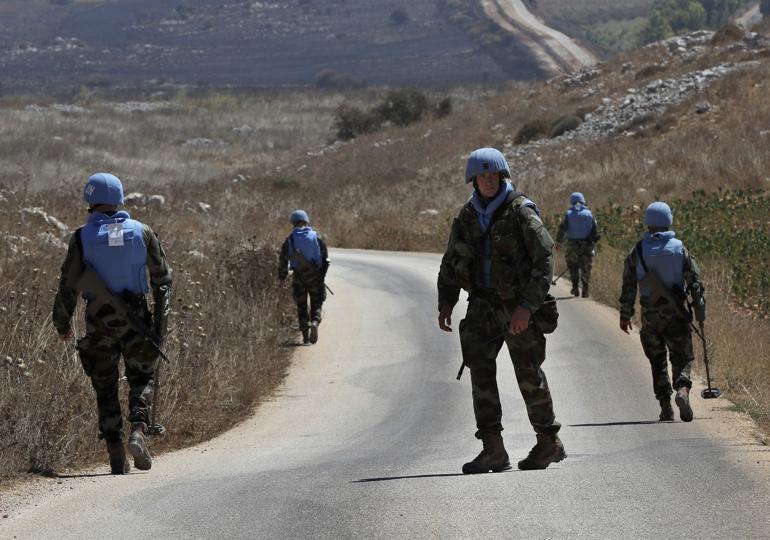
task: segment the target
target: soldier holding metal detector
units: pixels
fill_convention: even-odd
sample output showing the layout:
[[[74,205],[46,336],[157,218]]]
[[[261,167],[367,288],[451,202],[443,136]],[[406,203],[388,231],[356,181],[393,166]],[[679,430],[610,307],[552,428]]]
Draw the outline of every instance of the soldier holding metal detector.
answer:
[[[329,267],[328,249],[321,235],[311,227],[308,215],[305,211],[298,209],[291,213],[290,220],[294,228],[283,244],[279,255],[278,272],[279,281],[284,285],[290,267],[293,271],[292,290],[294,300],[297,304],[299,325],[303,338],[303,344],[317,343],[318,337],[318,328],[320,324],[323,304],[326,299],[326,290],[332,291],[325,285],[325,277]],[[308,296],[311,302],[308,307]]]
[[[693,315],[701,327],[701,332],[695,331],[703,339],[703,322],[705,318],[704,288],[700,281],[698,266],[679,239],[675,239],[675,231],[669,230],[673,221],[671,209],[665,202],[654,202],[646,209],[644,221],[649,230],[626,258],[620,300],[620,329],[626,333],[630,331],[638,285],[642,312],[641,342],[645,353],[651,364],[654,392],[661,406],[660,421],[671,421],[675,417],[669,396],[676,391],[675,401],[679,409],[681,419],[686,422],[692,421],[694,416],[689,397],[692,382],[690,376],[691,365],[694,357],[691,332]],[[711,388],[709,376],[709,394],[704,390],[703,397],[718,397],[719,391]],[[667,353],[672,366],[673,387],[668,375]],[[692,299],[691,313],[686,307],[688,292]]]
[[[145,435],[164,431],[162,426],[155,424],[153,405],[156,398],[159,361],[163,353],[159,350],[165,337],[170,310],[171,272],[158,238],[150,227],[130,218],[128,212],[117,210],[124,202],[122,183],[115,175],[98,172],[90,177],[84,189],[84,198],[89,206],[87,223],[75,231],[70,239],[53,308],[53,323],[61,338],[68,341],[74,337],[71,323],[78,296],[81,292],[86,304],[86,335],[77,341],[77,348],[85,372],[91,379],[97,398],[100,437],[106,440],[112,474],[126,474],[130,469],[123,443],[122,416],[118,398],[119,358],[123,356],[129,389],[129,417],[131,428],[128,445],[137,469],[146,470],[151,469],[152,459],[145,442]],[[149,311],[145,296],[152,287],[154,305],[153,314]]]

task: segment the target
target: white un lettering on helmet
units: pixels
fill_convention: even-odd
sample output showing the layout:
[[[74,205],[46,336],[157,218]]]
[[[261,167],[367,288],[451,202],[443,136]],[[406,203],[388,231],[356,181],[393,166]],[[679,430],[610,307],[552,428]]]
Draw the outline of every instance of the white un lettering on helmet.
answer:
[[[86,187],[85,191],[88,196],[91,196],[93,193],[95,189],[95,185],[90,183],[86,186]]]

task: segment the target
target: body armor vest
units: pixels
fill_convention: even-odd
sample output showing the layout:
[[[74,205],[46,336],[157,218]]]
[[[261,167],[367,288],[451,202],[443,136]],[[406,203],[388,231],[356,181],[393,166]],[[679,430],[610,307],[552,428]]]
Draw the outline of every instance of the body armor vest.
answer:
[[[678,294],[683,292],[685,288],[683,271],[684,261],[684,250],[682,242],[674,237],[674,231],[667,231],[662,233],[647,234],[641,242],[642,255],[648,268],[655,271],[661,281],[669,290]],[[637,260],[636,268],[637,280],[641,280],[645,274],[641,261]],[[639,294],[644,297],[651,295],[649,288],[642,286]]]
[[[120,210],[111,217],[100,213],[91,214],[86,225],[81,228],[80,235],[84,262],[90,265],[104,281],[112,293],[121,294],[125,289],[135,294],[146,294],[149,290],[146,275],[147,250],[143,235],[143,226],[140,222],[131,219],[128,213]],[[109,226],[119,224],[122,229],[122,245],[109,245]]]
[[[292,256],[295,251],[300,252],[308,262],[312,262],[319,268],[322,266],[321,251],[317,238],[317,232],[310,227],[301,227],[294,230],[290,236],[289,251],[290,262],[292,269],[296,270],[297,266]]]
[[[577,205],[572,207],[567,211],[566,216],[568,227],[566,235],[569,240],[586,240],[590,237],[593,227],[593,217],[591,211],[583,205]]]

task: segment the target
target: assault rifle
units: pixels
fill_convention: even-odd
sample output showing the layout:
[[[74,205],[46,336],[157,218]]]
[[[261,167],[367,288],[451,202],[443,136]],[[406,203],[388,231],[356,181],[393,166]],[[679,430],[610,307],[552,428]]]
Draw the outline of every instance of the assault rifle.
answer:
[[[85,293],[88,299],[86,308],[86,312],[94,317],[104,305],[110,305],[116,312],[108,317],[127,321],[130,327],[154,347],[159,355],[154,371],[153,382],[153,405],[151,411],[150,426],[148,426],[148,435],[161,435],[165,433],[165,427],[156,422],[156,404],[158,400],[160,385],[159,381],[160,375],[160,359],[170,362],[158,343],[158,337],[149,329],[145,323],[136,313],[125,298],[110,291],[102,277],[89,265],[85,263],[85,269],[76,284],[76,289]]]

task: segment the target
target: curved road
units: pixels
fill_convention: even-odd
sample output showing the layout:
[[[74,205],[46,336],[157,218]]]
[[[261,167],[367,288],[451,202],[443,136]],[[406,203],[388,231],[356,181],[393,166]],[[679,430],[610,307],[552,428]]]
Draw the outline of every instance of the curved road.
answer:
[[[594,64],[598,61],[592,53],[564,34],[544,24],[528,10],[521,0],[480,0],[485,13],[503,29],[513,34],[530,49],[546,72],[555,73],[561,71],[574,71]]]
[[[458,474],[462,463],[477,453],[467,372],[461,383],[454,380],[459,361],[458,335],[441,333],[436,327],[435,280],[439,259],[436,255],[335,250],[330,282],[337,295],[330,297],[319,344],[298,350],[288,377],[275,399],[262,405],[253,417],[214,441],[158,458],[152,471],[120,477],[85,473],[79,478],[44,480],[42,489],[0,521],[1,538],[485,538],[767,538],[770,534],[770,452],[740,434],[737,415],[722,411],[728,402],[695,400],[696,422],[655,423],[659,409],[651,394],[650,374],[636,337],[624,336],[616,327],[616,312],[590,301],[568,298],[560,300],[561,326],[549,340],[546,367],[569,458],[548,470],[467,476]],[[499,360],[506,443],[513,460],[524,456],[534,441],[506,354]],[[465,304],[460,303],[453,318],[456,327]],[[564,288],[557,287],[556,296],[566,297]]]

